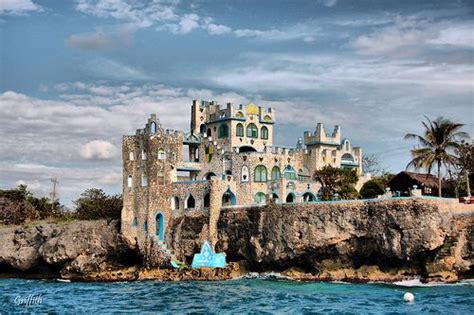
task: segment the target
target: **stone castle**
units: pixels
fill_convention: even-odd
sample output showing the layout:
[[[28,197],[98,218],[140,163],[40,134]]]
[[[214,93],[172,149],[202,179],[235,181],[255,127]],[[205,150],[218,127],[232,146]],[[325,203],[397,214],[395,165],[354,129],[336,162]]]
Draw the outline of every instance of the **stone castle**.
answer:
[[[273,128],[276,122],[276,114],[273,109],[259,107],[254,104],[221,106],[215,102],[199,101],[194,100],[191,109],[191,129],[188,133],[164,129],[155,114],[151,116],[143,129],[138,129],[135,135],[123,137],[123,190],[122,233],[130,241],[143,248],[154,242],[161,244],[166,248],[167,228],[174,219],[199,212],[209,212],[208,239],[213,246],[216,241],[216,225],[222,208],[235,206],[263,204],[271,199],[276,203],[300,203],[317,201],[320,184],[311,179],[314,172],[326,165],[353,169],[362,174],[362,150],[358,147],[353,147],[349,139],[341,137],[341,129],[337,125],[332,132],[327,133],[322,123],[318,123],[314,132],[305,132],[303,138],[299,138],[295,148],[290,149],[273,146]]]

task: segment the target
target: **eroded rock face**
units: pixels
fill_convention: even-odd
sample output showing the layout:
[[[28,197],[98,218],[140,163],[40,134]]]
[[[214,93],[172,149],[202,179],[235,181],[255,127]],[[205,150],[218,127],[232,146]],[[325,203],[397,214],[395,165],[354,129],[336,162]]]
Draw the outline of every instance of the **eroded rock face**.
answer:
[[[257,270],[281,270],[297,266],[313,272],[323,273],[336,270],[356,269],[362,266],[377,266],[381,269],[406,268],[422,275],[428,272],[424,269],[444,244],[446,239],[458,229],[450,223],[452,218],[445,213],[440,212],[434,204],[416,200],[390,200],[381,202],[314,203],[291,205],[280,205],[270,204],[264,207],[228,209],[222,211],[218,225],[219,241],[216,246],[217,251],[227,253],[228,261],[237,261],[244,260]],[[468,257],[472,247],[472,240],[463,242],[458,256]],[[464,270],[473,264],[472,260],[463,259]],[[472,215],[469,222],[466,226],[472,226]],[[464,238],[468,240],[471,234],[467,233]]]
[[[25,271],[43,265],[49,265],[59,270],[63,274],[72,272],[79,274],[101,270],[111,263],[119,263],[126,260],[128,254],[133,258],[135,254],[124,242],[119,234],[117,222],[108,223],[104,221],[78,221],[67,224],[40,224],[29,227],[9,227],[0,229],[0,261],[9,265],[21,271]]]

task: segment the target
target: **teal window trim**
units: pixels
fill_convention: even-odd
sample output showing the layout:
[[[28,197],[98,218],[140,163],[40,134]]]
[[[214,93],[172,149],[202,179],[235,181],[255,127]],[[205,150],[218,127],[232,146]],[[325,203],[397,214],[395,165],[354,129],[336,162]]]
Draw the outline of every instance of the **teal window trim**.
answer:
[[[236,130],[236,136],[239,137],[244,137],[244,128],[243,124],[239,123],[238,125],[237,123]]]
[[[261,138],[265,140],[267,140],[269,137],[269,132],[267,127],[263,126],[261,129]]]
[[[254,172],[254,182],[267,182],[267,171],[266,167],[262,165],[258,165],[255,169]]]
[[[219,127],[218,134],[218,138],[220,139],[224,138],[228,138],[229,134],[229,128],[227,124],[221,124]]]
[[[258,127],[254,124],[252,123],[247,126],[247,137],[250,138],[258,138]]]

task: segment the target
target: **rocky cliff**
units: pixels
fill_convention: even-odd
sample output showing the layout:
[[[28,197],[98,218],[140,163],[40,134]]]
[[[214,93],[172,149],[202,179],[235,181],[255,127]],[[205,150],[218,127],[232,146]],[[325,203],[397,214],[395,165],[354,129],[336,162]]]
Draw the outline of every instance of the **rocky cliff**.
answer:
[[[276,205],[272,203],[262,207],[238,208],[227,209],[222,211],[218,225],[219,239],[216,249],[227,254],[229,261],[245,261],[248,268],[255,270],[277,270],[284,271],[291,276],[304,279],[348,280],[355,281],[373,280],[394,281],[416,276],[420,276],[428,280],[455,281],[461,276],[470,272],[474,262],[473,248],[474,244],[473,222],[474,217],[471,208],[466,212],[450,210],[450,206],[423,199],[368,202],[359,201],[349,202],[310,203],[294,205]]]
[[[276,271],[299,280],[396,281],[418,277],[431,281],[456,281],[461,277],[472,276],[474,261],[474,207],[423,199],[402,200],[338,202],[277,205],[270,202],[265,206],[222,209],[217,225],[218,237],[216,251],[226,253],[230,268],[223,270],[165,270],[144,264],[136,248],[124,242],[119,232],[117,222],[95,221],[78,221],[64,224],[39,223],[28,226],[0,227],[0,274],[50,276],[82,280],[129,280],[152,279],[174,280],[191,279],[211,280],[232,278],[247,271]],[[209,214],[205,212],[195,212],[174,220],[168,225],[167,246],[177,258],[190,263],[193,257],[209,234]]]
[[[70,277],[76,274],[81,275],[126,265],[139,263],[139,258],[135,251],[122,241],[119,231],[117,221],[109,222],[101,220],[98,221],[75,221],[67,224],[39,223],[29,226],[8,226],[0,228],[0,273],[8,273],[16,275],[46,277]]]

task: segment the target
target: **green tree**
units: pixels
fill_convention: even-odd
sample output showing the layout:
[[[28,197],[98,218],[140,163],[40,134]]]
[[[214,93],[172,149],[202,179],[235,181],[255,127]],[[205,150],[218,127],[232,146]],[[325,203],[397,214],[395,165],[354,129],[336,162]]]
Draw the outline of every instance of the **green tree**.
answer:
[[[419,135],[411,133],[406,134],[404,138],[417,140],[421,146],[411,150],[412,160],[408,163],[407,168],[413,167],[415,170],[426,169],[429,174],[434,166],[437,168],[438,184],[438,196],[442,197],[442,186],[441,169],[443,165],[447,170],[458,162],[457,156],[453,154],[453,150],[459,146],[461,139],[468,137],[468,134],[459,130],[465,125],[459,123],[455,123],[447,119],[440,117],[433,121],[426,117],[427,122],[422,122],[424,129],[423,135]]]
[[[314,179],[321,184],[322,200],[332,200],[337,193],[341,198],[350,199],[357,198],[357,192],[354,187],[358,180],[358,176],[355,170],[351,170],[338,168],[333,167],[328,165],[319,170],[316,171],[314,175]]]
[[[369,199],[374,198],[380,195],[384,194],[384,184],[381,178],[375,178],[365,182],[360,191],[360,194],[362,198]]]
[[[471,193],[470,176],[474,174],[474,146],[471,141],[471,143],[462,141],[461,145],[457,147],[456,152],[459,158],[458,161],[458,165],[459,177],[458,182],[462,182],[462,176],[464,176],[464,181],[465,181],[467,197],[469,198],[471,197]]]
[[[83,192],[77,200],[73,201],[76,206],[76,218],[86,220],[107,219],[120,219],[120,216],[123,204],[121,195],[116,195],[108,196],[102,189],[92,188]]]

